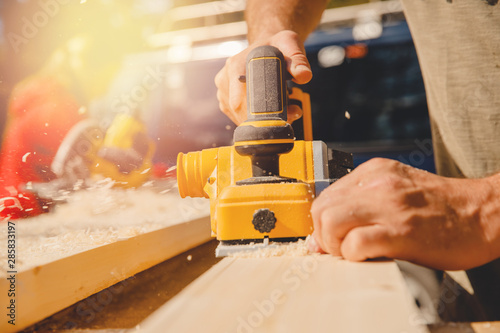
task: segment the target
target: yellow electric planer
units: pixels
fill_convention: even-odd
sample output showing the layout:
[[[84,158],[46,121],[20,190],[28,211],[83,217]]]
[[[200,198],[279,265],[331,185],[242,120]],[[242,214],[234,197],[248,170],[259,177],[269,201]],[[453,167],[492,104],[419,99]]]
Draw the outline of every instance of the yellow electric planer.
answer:
[[[220,242],[216,252],[217,257],[226,256],[231,253],[271,246],[276,242],[295,241],[312,233],[313,225],[310,210],[313,199],[332,182],[349,172],[353,167],[351,154],[329,149],[323,141],[312,141],[312,131],[309,95],[296,88],[288,89],[286,79],[287,73],[283,54],[272,46],[261,46],[251,51],[247,59],[247,120],[235,129],[234,136],[234,146],[222,147],[177,155],[177,178],[180,196],[205,197],[210,199],[212,233]],[[295,140],[293,128],[287,122],[287,106],[290,102],[303,108],[304,140]]]

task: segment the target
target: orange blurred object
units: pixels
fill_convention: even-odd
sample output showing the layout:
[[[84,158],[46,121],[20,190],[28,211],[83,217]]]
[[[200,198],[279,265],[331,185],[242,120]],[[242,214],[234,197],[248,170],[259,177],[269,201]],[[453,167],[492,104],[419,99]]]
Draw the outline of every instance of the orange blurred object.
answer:
[[[346,58],[355,59],[360,59],[365,57],[368,53],[368,49],[367,45],[362,43],[361,43],[350,45],[346,47],[345,46],[345,50]]]

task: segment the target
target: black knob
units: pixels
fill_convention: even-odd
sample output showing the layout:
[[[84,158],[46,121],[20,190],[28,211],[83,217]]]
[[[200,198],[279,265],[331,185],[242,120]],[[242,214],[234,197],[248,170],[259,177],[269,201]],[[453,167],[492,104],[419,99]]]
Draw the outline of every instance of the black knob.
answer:
[[[274,214],[271,210],[265,208],[263,209],[259,209],[255,211],[252,222],[256,230],[262,233],[268,233],[273,229],[275,228],[276,222],[276,218]]]

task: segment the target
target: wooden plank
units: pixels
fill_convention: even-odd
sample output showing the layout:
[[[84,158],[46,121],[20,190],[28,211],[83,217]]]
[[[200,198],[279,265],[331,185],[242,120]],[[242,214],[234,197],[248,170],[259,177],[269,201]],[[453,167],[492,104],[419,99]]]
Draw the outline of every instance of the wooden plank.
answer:
[[[59,312],[27,328],[27,332],[46,332],[70,329],[74,330],[119,329],[134,329],[145,319],[180,292],[209,269],[222,259],[214,257],[215,249],[218,244],[217,240],[212,240],[160,263],[131,277],[70,306]]]
[[[495,333],[500,332],[500,322],[474,322],[470,323],[443,323],[430,326],[430,332],[435,333]]]
[[[203,243],[210,239],[209,217],[172,226],[106,245],[21,272],[16,276],[18,292],[16,299],[17,314],[15,327],[8,324],[6,319],[0,322],[0,332],[12,332],[28,326],[74,303],[133,275],[158,263]],[[0,297],[0,303],[4,310],[9,302],[6,292],[1,292]],[[4,291],[8,290],[7,279],[1,279],[0,290]]]
[[[15,221],[16,239],[16,258],[15,269],[19,272],[101,246],[180,223],[189,221],[209,215],[209,201],[201,198],[191,199],[181,199],[175,190],[162,194],[153,189],[143,188],[132,190],[126,190],[110,188],[94,188],[73,193],[67,196],[68,202],[57,206],[54,212],[27,219]],[[0,248],[7,248],[7,223],[0,225]],[[0,251],[0,265],[4,268],[0,272],[0,278],[6,277],[7,251]]]
[[[399,270],[393,261],[354,263],[326,255],[310,256],[299,257],[243,258],[226,258],[193,283],[187,288],[145,320],[140,326],[143,332],[169,331],[174,332],[301,332],[426,332],[427,328],[423,326],[414,302],[408,292]]]

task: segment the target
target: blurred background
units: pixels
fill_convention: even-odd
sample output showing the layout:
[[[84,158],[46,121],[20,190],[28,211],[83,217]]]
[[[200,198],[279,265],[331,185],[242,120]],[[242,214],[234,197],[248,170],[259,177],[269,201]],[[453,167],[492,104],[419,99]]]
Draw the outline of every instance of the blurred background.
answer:
[[[219,110],[213,78],[224,64],[226,58],[246,48],[246,26],[243,20],[244,0],[20,0],[5,1],[0,2],[0,132],[4,135],[9,97],[15,84],[41,70],[62,45],[71,53],[74,36],[90,36],[97,41],[79,65],[82,69],[90,86],[105,85],[103,93],[88,102],[89,115],[101,121],[104,127],[116,113],[132,113],[138,115],[147,126],[149,135],[157,144],[154,161],[174,165],[177,153],[231,144],[234,126]],[[315,139],[326,141],[329,146],[354,153],[355,165],[375,156],[389,157],[430,171],[434,171],[425,93],[415,50],[399,1],[332,0],[316,32],[306,41],[306,48],[315,78],[305,88],[311,95],[313,115],[313,131]],[[105,77],[101,73],[105,63],[114,62],[118,68]],[[293,125],[300,139],[301,121]]]

